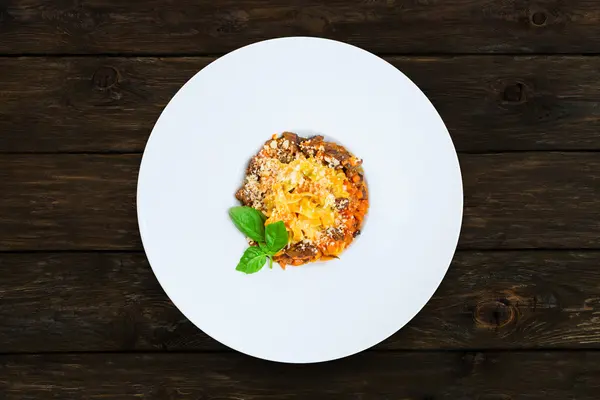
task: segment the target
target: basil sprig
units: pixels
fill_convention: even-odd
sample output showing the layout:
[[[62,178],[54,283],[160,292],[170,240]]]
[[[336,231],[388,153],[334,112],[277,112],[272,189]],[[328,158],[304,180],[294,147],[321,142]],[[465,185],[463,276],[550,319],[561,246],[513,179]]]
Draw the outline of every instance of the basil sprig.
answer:
[[[236,227],[245,235],[257,243],[258,247],[254,246],[250,246],[243,254],[235,270],[249,274],[255,273],[262,269],[268,257],[270,262],[270,268],[272,268],[273,262],[273,256],[283,249],[288,243],[288,232],[282,220],[265,226],[266,217],[259,211],[251,207],[243,206],[233,207],[229,210],[229,215]]]

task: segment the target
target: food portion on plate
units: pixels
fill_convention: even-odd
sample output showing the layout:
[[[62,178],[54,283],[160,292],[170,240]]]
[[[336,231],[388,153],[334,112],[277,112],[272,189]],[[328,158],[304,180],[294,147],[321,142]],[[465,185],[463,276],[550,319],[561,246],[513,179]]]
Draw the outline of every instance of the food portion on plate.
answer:
[[[240,261],[248,260],[236,269],[249,273],[256,272],[265,264],[267,257],[285,267],[289,265],[297,266],[316,261],[324,261],[336,258],[347,248],[359,233],[369,207],[368,192],[362,167],[362,161],[339,144],[327,141],[321,136],[303,138],[293,133],[285,132],[280,136],[274,135],[249,162],[243,185],[236,193],[236,198],[242,203],[242,207],[235,207],[230,210],[230,215],[236,225],[249,239],[250,246]],[[283,244],[283,227],[288,240]]]

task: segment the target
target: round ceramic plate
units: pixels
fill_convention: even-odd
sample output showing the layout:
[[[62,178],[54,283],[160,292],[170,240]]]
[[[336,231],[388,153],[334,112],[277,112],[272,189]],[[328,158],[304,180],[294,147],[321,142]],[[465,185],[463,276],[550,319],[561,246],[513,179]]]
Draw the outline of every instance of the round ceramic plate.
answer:
[[[173,303],[201,330],[223,344],[248,355],[269,360],[294,363],[320,362],[344,357],[374,346],[399,330],[425,305],[441,282],[455,251],[461,225],[463,201],[460,169],[453,144],[444,123],[424,94],[403,74],[387,62],[359,48],[331,40],[295,37],[264,41],[234,51],[210,64],[188,81],[167,106],[154,127],[144,153],[139,176],[137,198],[138,218],[143,244],[154,273]],[[337,260],[296,267],[265,269],[250,276],[234,270],[247,244],[228,217],[228,208],[238,204],[233,195],[241,185],[248,161],[272,134],[289,131],[304,135],[320,134],[341,144],[362,159],[369,188],[370,210],[361,234]]]

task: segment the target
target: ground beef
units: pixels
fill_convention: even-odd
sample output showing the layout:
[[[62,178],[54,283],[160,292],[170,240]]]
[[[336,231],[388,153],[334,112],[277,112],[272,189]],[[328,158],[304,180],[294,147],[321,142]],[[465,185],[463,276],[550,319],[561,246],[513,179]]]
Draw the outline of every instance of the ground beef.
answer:
[[[281,134],[283,138],[286,139],[292,144],[296,146],[298,146],[300,142],[300,140],[297,134],[289,132],[285,132]]]
[[[349,203],[349,199],[345,198],[337,198],[335,201],[335,207],[338,211],[342,211],[348,208]]]
[[[293,245],[287,250],[284,252],[289,256],[296,259],[309,259],[313,257],[318,251],[316,247],[310,244],[305,243],[301,242]]]
[[[307,139],[309,141],[315,144],[321,144],[324,140],[324,136],[320,135],[314,135]]]
[[[300,144],[300,149],[306,157],[312,157],[316,154],[319,149],[323,144],[323,136],[318,135],[301,141]]]
[[[330,157],[336,160],[339,165],[344,164],[352,155],[343,147],[331,142],[325,142],[324,145],[324,153],[326,157]]]
[[[328,236],[334,240],[339,241],[344,240],[345,236],[343,230],[340,228],[329,228],[327,231],[327,236]]]
[[[361,162],[356,165],[352,166],[348,163],[344,164],[343,170],[344,169],[345,174],[350,177],[350,176],[357,175],[357,174],[362,178],[363,173],[362,172],[362,162]]]
[[[291,162],[295,159],[300,147],[297,146],[298,139],[296,135],[296,141],[291,141],[284,136],[278,139],[277,157],[280,162],[287,164]]]
[[[248,165],[246,172],[247,175],[258,175],[259,170],[259,166],[257,160],[257,156],[253,156],[255,157],[252,157]]]
[[[237,191],[235,195],[236,199],[242,203],[242,205],[246,206],[250,206],[252,205],[252,201],[250,197],[250,193],[246,190],[242,188]]]
[[[284,132],[280,138],[268,140],[265,144],[266,150],[270,157],[277,158],[281,163],[287,164],[293,161],[296,157],[299,151],[299,137],[295,134],[288,132]]]
[[[344,147],[332,142],[325,142],[323,136],[315,136],[300,142],[300,149],[306,157],[313,157],[319,152],[322,152],[324,161],[331,167],[340,169],[345,166],[352,156]]]

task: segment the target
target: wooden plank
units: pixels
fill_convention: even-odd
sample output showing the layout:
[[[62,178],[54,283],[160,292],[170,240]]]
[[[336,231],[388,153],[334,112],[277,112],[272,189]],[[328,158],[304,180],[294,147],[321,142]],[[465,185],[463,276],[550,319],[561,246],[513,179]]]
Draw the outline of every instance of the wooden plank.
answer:
[[[19,356],[0,356],[0,392],[5,400],[37,400],[63,398],[72,400],[101,398],[120,399],[142,398],[155,400],[172,399],[184,400],[213,399],[262,399],[369,400],[392,399],[421,400],[429,399],[444,400],[562,400],[567,399],[596,400],[600,394],[600,352],[458,353],[417,353],[363,354],[335,362],[310,365],[295,365],[271,363],[236,354],[155,354],[141,355],[119,354]]]
[[[466,155],[460,156],[465,201],[463,223],[459,247],[469,248],[598,248],[600,244],[600,209],[595,205],[600,195],[600,183],[598,175],[600,171],[600,153],[522,153],[516,154]]]
[[[104,57],[26,58],[0,58],[0,152],[141,152],[152,128],[160,113],[177,90],[192,76],[210,62],[211,58],[122,58]],[[600,57],[524,57],[490,56],[486,57],[396,57],[387,59],[409,76],[431,99],[446,122],[458,150],[472,152],[527,150],[600,150],[600,119],[598,113],[600,98],[600,82],[596,79],[600,64]]]
[[[135,211],[136,184],[140,155],[72,155],[60,154],[44,155],[0,155],[0,251],[57,250],[141,250]],[[600,196],[600,153],[543,153],[478,154],[465,154],[460,156],[465,197],[463,226],[459,246],[464,249],[558,248],[600,248],[598,239],[600,231],[598,200]]]
[[[171,303],[158,284],[143,254],[121,253],[40,253],[36,254],[0,254],[0,353],[173,350],[228,350],[193,326]],[[600,287],[599,252],[516,251],[512,252],[458,252],[438,291],[421,312],[404,328],[376,348],[387,350],[439,349],[450,350],[463,349],[596,348],[600,347]]]
[[[143,254],[69,254],[0,254],[0,321],[0,352],[91,351],[178,349],[225,349],[216,342],[197,329],[173,306],[160,287]]]
[[[0,250],[85,249],[140,249],[141,245],[138,232],[135,203],[136,182],[140,159],[140,155],[130,156],[40,155],[14,155],[0,157]]]
[[[284,36],[320,36],[349,42],[375,52],[396,53],[466,52],[473,53],[532,52],[567,52],[576,53],[597,52],[600,47],[600,27],[598,23],[597,3],[593,0],[539,0],[535,2],[524,0],[479,1],[463,0],[428,1],[382,0],[365,1],[357,0],[280,0],[276,1],[256,0],[182,0],[167,3],[157,0],[132,0],[125,2],[114,0],[67,1],[21,0],[5,0],[0,3],[0,53],[10,54],[41,53],[45,54],[68,53],[86,54],[101,53],[175,54],[188,53],[200,54],[225,52],[259,40]]]
[[[0,68],[3,72],[0,83],[0,152],[39,151],[112,151],[135,152],[142,151],[153,126],[165,106],[180,87],[200,69],[213,59],[170,59],[70,58],[18,58],[14,59],[0,59]]]

